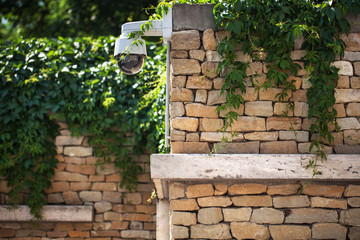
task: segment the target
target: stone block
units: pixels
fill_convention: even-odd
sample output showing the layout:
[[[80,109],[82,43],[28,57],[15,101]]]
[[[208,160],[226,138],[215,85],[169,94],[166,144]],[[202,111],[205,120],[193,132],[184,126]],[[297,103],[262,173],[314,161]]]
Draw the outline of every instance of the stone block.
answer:
[[[273,116],[273,109],[272,102],[270,101],[255,101],[253,102],[246,102],[245,105],[245,114],[251,116]]]
[[[279,133],[277,132],[255,132],[251,133],[246,133],[244,136],[244,137],[246,140],[255,141],[274,141],[278,140]]]
[[[306,51],[304,50],[293,50],[295,51],[291,51],[291,59],[294,60],[300,60],[304,57],[306,56]]]
[[[297,143],[294,141],[277,141],[273,142],[262,142],[260,145],[260,153],[263,154],[298,154]]]
[[[223,89],[222,88],[225,82],[225,79],[223,78],[215,78],[213,81],[214,85],[213,88],[217,90]]]
[[[265,89],[261,88],[259,92],[259,100],[264,101],[279,101],[279,99],[277,96],[282,93],[283,89],[279,88],[271,88]],[[291,96],[291,91],[286,91],[287,95],[283,101],[287,101]],[[298,91],[300,91],[299,89]]]
[[[235,133],[237,134],[234,136],[231,135],[231,133],[223,132],[202,132],[200,137],[200,141],[211,142],[220,142],[226,139],[226,141],[241,141],[244,139],[243,134],[239,133]]]
[[[340,128],[340,130],[355,129],[360,129],[360,122],[356,119],[358,118],[353,117],[350,117],[346,118],[337,118],[336,121],[338,124]]]
[[[173,70],[173,75],[187,75],[200,74],[201,72],[201,68],[198,60],[192,59],[173,59],[171,62],[172,72]]]
[[[226,185],[222,183],[214,183],[215,190],[214,195],[215,193],[215,196],[223,195],[227,193],[228,189],[227,185]]]
[[[190,50],[189,52],[190,58],[198,60],[202,62],[204,61],[205,57],[205,51],[201,50]]]
[[[312,85],[313,84],[309,81],[309,77],[306,77],[306,76],[302,78],[302,89],[309,89]]]
[[[320,185],[312,184],[307,186],[306,186],[304,190],[303,189],[302,194],[306,194],[312,196],[316,196],[331,197],[340,198],[342,195],[344,191],[344,186],[336,185]]]
[[[95,209],[97,213],[100,213],[108,211],[112,209],[112,204],[110,202],[104,201],[100,201],[102,202],[96,202],[94,206]]]
[[[233,237],[237,239],[254,239],[265,240],[270,239],[270,236],[268,227],[254,223],[240,222],[233,222],[229,224],[231,225],[230,226]]]
[[[312,237],[316,239],[331,239],[344,240],[346,239],[347,229],[346,227],[339,225],[341,224],[331,223],[318,223],[313,225],[312,230]]]
[[[136,205],[136,212],[141,213],[156,214],[156,206],[154,205]]]
[[[233,204],[230,198],[231,197],[223,196],[213,196],[211,197],[206,197],[198,198],[198,200],[197,200],[200,207],[227,207]]]
[[[222,211],[221,208],[217,208],[211,207],[213,208],[202,208],[198,210],[197,219],[198,217],[198,222],[202,224],[216,224],[222,221],[223,219]]]
[[[70,190],[73,191],[83,191],[90,190],[91,184],[92,183],[86,182],[71,182],[70,185]]]
[[[268,117],[266,121],[266,125],[267,131],[276,130],[300,130],[301,128],[301,118],[290,118],[272,117]]]
[[[360,52],[355,52],[345,51],[342,60],[353,61],[360,61]]]
[[[69,191],[67,192],[65,192],[61,195],[63,195],[63,198],[66,204],[71,205],[81,205],[82,203],[82,201],[81,201],[77,192]]]
[[[98,202],[102,200],[102,193],[99,191],[81,191],[79,194],[80,199],[84,202]]]
[[[226,113],[227,114],[231,111],[237,113],[239,117],[240,116],[243,115],[244,111],[244,105],[240,105],[238,109],[237,109],[233,107],[229,108],[231,109],[228,108],[224,110],[220,111],[220,117],[226,118],[224,117],[226,117]]]
[[[207,78],[204,76],[189,76],[186,84],[186,88],[189,89],[205,89],[209,90],[212,89],[212,81]]]
[[[196,90],[195,102],[197,102],[201,103],[206,104],[207,100],[207,91],[205,90]]]
[[[356,226],[360,226],[360,208],[353,208],[355,209],[342,210],[340,216],[340,224],[345,225]]]
[[[282,140],[293,140],[297,142],[308,142],[309,140],[309,132],[307,131],[279,131],[279,139]]]
[[[254,209],[250,219],[250,222],[262,224],[282,224],[284,220],[284,214],[282,211],[271,208],[257,208],[259,209]]]
[[[1,229],[0,233],[0,237],[5,238],[9,238],[7,237],[11,238],[15,236],[16,232],[16,230],[14,229]]]
[[[56,181],[63,181],[80,182],[87,182],[88,180],[88,176],[77,173],[73,173],[62,171],[56,171],[53,177],[53,180]]]
[[[171,46],[173,50],[186,50],[199,49],[200,45],[200,35],[199,31],[195,30],[190,30],[186,31],[172,32],[171,42]]]
[[[214,194],[214,189],[212,184],[198,184],[194,185],[189,185],[187,188],[186,192],[186,196],[189,198],[196,198],[200,197],[213,196]]]
[[[249,221],[252,213],[252,209],[250,208],[223,208],[223,214],[225,223],[226,222],[232,222]]]
[[[155,218],[154,217],[152,214],[146,214],[130,213],[125,213],[123,216],[123,220],[127,221],[131,221],[148,222],[153,222]]]
[[[171,200],[170,203],[170,210],[173,211],[194,211],[199,210],[199,207],[196,200],[194,199],[180,199],[176,200]]]
[[[21,238],[19,239],[25,240],[26,238],[31,236],[30,240],[31,239],[36,239],[33,237],[45,237],[47,232],[35,229],[20,229],[16,231],[15,237],[18,239]]]
[[[228,190],[228,194],[231,195],[241,195],[256,194],[260,194],[265,193],[267,189],[267,185],[251,183],[246,183],[244,184],[235,184],[229,187]]]
[[[246,92],[244,93],[242,93],[241,89],[235,89],[235,94],[241,95],[244,99],[244,101],[256,101],[258,97],[259,93],[257,92],[259,91],[252,87],[246,87]],[[261,100],[270,100],[268,99],[258,99]]]
[[[177,117],[172,120],[172,128],[180,130],[188,131],[192,132],[197,131],[198,127],[198,119],[196,118],[181,117]]]
[[[69,183],[67,182],[52,182],[50,188],[46,188],[45,191],[45,193],[50,193],[65,192],[69,190]]]
[[[276,102],[274,105],[274,115],[290,117],[294,116],[294,111],[291,109],[289,104],[287,103],[280,102]]]
[[[221,129],[224,124],[224,123],[223,119],[217,119],[201,118],[200,121],[199,127],[199,131],[204,132],[215,132]]]
[[[206,61],[211,62],[220,62],[222,59],[218,52],[216,51],[206,51]]]
[[[250,62],[254,61],[253,60],[250,55],[246,53],[245,55],[243,51],[237,51],[235,52],[237,61],[243,62],[245,63]]]
[[[266,131],[265,123],[265,119],[264,118],[254,117],[245,116],[241,116],[233,123],[232,128],[233,131],[247,132],[258,131]],[[230,131],[230,129],[227,130]]]
[[[272,205],[272,200],[271,196],[270,196],[264,195],[266,196],[242,196],[232,197],[231,199],[234,205],[234,206],[247,207],[271,207]]]
[[[272,185],[268,186],[267,190],[267,194],[270,195],[293,195],[297,194],[298,190],[299,190],[300,186],[299,184],[285,184],[281,185]]]
[[[186,226],[195,225],[197,222],[196,213],[184,212],[177,212],[175,211],[171,213],[171,220],[170,220],[172,225],[181,225]]]
[[[78,157],[74,157],[64,156],[62,161],[59,162],[63,162],[73,164],[86,164],[86,158]]]
[[[311,207],[314,208],[334,208],[343,209],[347,209],[347,201],[344,199],[332,199],[320,197],[312,197],[311,200]]]
[[[351,33],[347,35],[346,34],[342,34],[341,37],[344,42],[345,42],[347,47],[346,48],[347,51],[360,51],[360,43],[359,41],[360,37],[360,33]]]
[[[227,93],[225,90],[224,94],[221,94],[221,91],[219,90],[208,91],[208,96],[207,105],[214,105],[226,103],[226,97]]]
[[[300,90],[302,89],[294,91],[293,90],[292,95],[289,100],[293,102],[307,102],[307,95],[306,97],[307,90]]]
[[[354,70],[356,75],[360,75],[360,62],[356,62],[352,63],[354,64]]]
[[[300,195],[298,196],[289,196],[277,197],[273,197],[273,203],[275,208],[297,208],[306,207],[310,206],[310,202],[308,196]]]
[[[337,154],[356,154],[360,153],[360,145],[348,145],[344,144],[346,145],[341,145],[335,146],[335,148],[334,149]]]
[[[274,240],[294,239],[310,239],[311,237],[311,231],[309,227],[307,226],[287,225],[270,225],[269,228],[271,236]]]
[[[330,65],[337,67],[339,70],[338,74],[340,75],[351,76],[353,75],[354,71],[351,63],[347,61],[336,61]]]
[[[184,105],[182,102],[172,102],[170,106],[170,114],[171,118],[177,117],[181,117],[185,114],[185,110]]]
[[[68,235],[72,238],[81,238],[90,237],[90,233],[86,231],[68,231]]]
[[[141,204],[142,202],[142,200],[141,193],[137,192],[133,193],[126,193],[125,198],[124,196],[124,200],[123,198],[125,204],[130,204],[134,205]]]
[[[220,42],[225,39],[230,37],[231,35],[232,34],[228,31],[226,30],[222,30],[217,32],[216,33],[216,38],[217,42]]]
[[[216,44],[215,35],[213,29],[206,29],[203,33],[202,41],[204,46],[204,49],[207,50],[216,50],[217,42]]]
[[[172,226],[171,229],[171,239],[188,239],[189,237],[189,229],[187,227],[179,226]]]
[[[184,131],[180,131],[176,130],[172,129],[174,130],[171,130],[171,141],[185,141],[185,133]]]
[[[169,199],[171,200],[185,197],[185,185],[183,183],[179,183],[175,182],[174,183],[170,183],[169,188]]]
[[[82,143],[84,138],[83,136],[79,137],[65,136],[57,136],[55,140],[55,145],[58,146],[78,145],[82,145],[80,144]]]
[[[336,89],[335,95],[336,101],[336,103],[347,103],[356,102],[360,102],[360,89]]]
[[[171,142],[171,149],[172,153],[210,153],[210,151],[209,144],[206,142]]]
[[[311,143],[299,143],[298,146],[298,150],[300,154],[308,153],[311,153],[316,154],[317,150],[318,149],[314,146],[310,152],[310,147]],[[329,154],[333,153],[333,148],[329,146],[323,145],[321,145],[321,149],[324,153]]]
[[[199,142],[199,134],[197,133],[187,133],[186,136],[186,142]]]
[[[101,200],[106,201],[108,201],[114,203],[121,203],[122,201],[123,195],[122,197],[123,193],[119,192],[112,192],[104,191],[103,194],[103,199]]]
[[[360,88],[360,77],[351,77],[350,82],[351,80],[351,88],[355,89],[356,87],[357,89]]]
[[[64,147],[64,155],[68,156],[72,156],[83,157],[92,156],[93,152],[93,148],[91,147],[87,147],[73,146],[71,147]]]
[[[255,75],[262,74],[263,70],[262,72],[262,67],[263,67],[261,62],[252,62],[248,65],[250,66],[246,69],[246,73],[249,77],[249,75]]]
[[[356,116],[356,117],[360,116],[360,103],[349,103],[346,110],[348,116]]]
[[[203,75],[207,76],[207,77],[212,79],[218,76],[218,67],[219,63],[215,62],[205,62],[201,64],[201,71]]]
[[[350,88],[350,85],[349,76],[339,76],[338,82],[336,88],[339,89],[345,89]]]
[[[94,175],[96,170],[96,166],[94,165],[85,165],[71,164],[67,164],[66,166],[66,170],[69,172],[73,172],[83,174],[90,175]]]
[[[122,230],[120,234],[121,238],[134,238],[147,239],[151,239],[151,232],[146,230]],[[118,230],[117,232],[119,232]]]
[[[170,58],[173,59],[184,59],[188,58],[188,51],[184,50],[180,50],[178,51],[171,51],[170,54]]]
[[[171,102],[191,102],[194,100],[194,96],[192,91],[188,89],[184,88],[172,88],[171,91]]]
[[[64,200],[61,193],[56,193],[52,194],[48,194],[47,197],[47,203],[56,204],[64,203]]]
[[[199,239],[197,238],[206,239],[231,239],[230,228],[229,230],[229,225],[225,224],[220,224],[208,225],[198,224],[190,227],[192,228],[190,229],[191,233],[190,237],[192,238]]]
[[[344,104],[334,104],[334,108],[337,112],[337,113],[336,117],[340,118],[342,117],[346,117],[346,114]]]
[[[294,116],[301,117],[306,117],[308,116],[308,112],[309,108],[307,103],[305,102],[295,102],[294,105]]]
[[[360,207],[360,197],[350,197],[352,198],[348,198],[347,201],[349,206],[352,207]]]
[[[172,81],[170,82],[172,83],[171,86],[173,88],[184,88],[186,83],[186,76],[171,76]]]
[[[260,143],[257,141],[253,141],[255,142],[235,143],[215,143],[214,146],[214,152],[216,153],[233,154],[238,153],[238,154],[242,153],[257,154],[259,153],[259,147]]]
[[[350,240],[355,240],[360,239],[360,227],[353,227],[349,228],[349,234],[348,236]]]
[[[207,106],[202,104],[194,103],[192,104],[187,104],[185,107],[186,111],[186,115],[190,117],[195,117],[214,118],[218,118],[218,115],[216,110],[216,106]]]
[[[345,197],[359,197],[360,195],[360,185],[350,185],[346,187],[344,194]]]
[[[285,217],[285,223],[290,223],[301,224],[308,223],[306,224],[317,223],[334,223],[338,222],[338,215],[336,210],[315,209],[307,208],[301,208],[299,209],[291,209],[291,211],[289,215]]]

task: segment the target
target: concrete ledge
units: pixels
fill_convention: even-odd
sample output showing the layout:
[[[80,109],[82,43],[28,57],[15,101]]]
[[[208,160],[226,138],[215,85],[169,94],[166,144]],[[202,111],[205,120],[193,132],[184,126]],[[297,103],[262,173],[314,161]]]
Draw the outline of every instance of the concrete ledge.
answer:
[[[222,179],[271,180],[307,180],[312,178],[312,169],[305,169],[310,159],[315,157],[311,154],[280,154],[276,155],[268,154],[170,154],[155,154],[151,156],[151,178],[155,179],[188,181],[193,180]],[[325,162],[318,161],[318,169],[322,174],[315,177],[316,179],[337,180],[360,180],[360,155],[345,155],[335,154],[333,155],[328,155],[328,160]]]
[[[49,205],[43,207],[41,214],[42,214],[42,221],[49,222],[93,222],[93,206],[71,206],[53,205]],[[11,206],[0,205],[0,221],[8,221],[6,222],[15,221],[30,221],[34,220],[34,216],[30,212],[30,208],[24,205],[20,205],[16,208],[12,208]]]

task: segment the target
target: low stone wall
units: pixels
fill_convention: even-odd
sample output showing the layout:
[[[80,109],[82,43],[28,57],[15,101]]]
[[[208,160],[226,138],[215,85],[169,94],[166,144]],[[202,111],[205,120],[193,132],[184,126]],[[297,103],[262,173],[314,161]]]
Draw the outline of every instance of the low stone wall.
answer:
[[[71,134],[64,123],[60,123],[61,136],[56,137],[56,145],[58,149],[57,157],[59,161],[53,180],[51,188],[46,190],[48,205],[60,205],[67,206],[90,205],[94,207],[94,221],[85,223],[66,222],[18,222],[0,221],[0,239],[94,239],[98,238],[103,240],[118,239],[155,239],[156,221],[156,209],[155,200],[151,203],[147,202],[154,187],[151,181],[149,171],[149,156],[145,154],[135,159],[146,171],[138,176],[139,183],[135,192],[129,192],[125,189],[119,187],[120,175],[112,162],[101,167],[96,165],[97,159],[93,154],[93,149],[88,145],[86,137],[74,138]],[[0,186],[0,204],[7,204],[9,189],[6,181],[1,181]],[[25,192],[19,204],[23,203],[26,198]]]
[[[181,182],[171,182],[169,187],[171,235],[173,239],[272,239],[276,240],[293,239],[360,239],[360,185],[346,184],[313,184],[306,186],[304,190],[298,194],[301,184],[295,183],[278,185],[253,183],[212,182],[197,184],[192,184]]]

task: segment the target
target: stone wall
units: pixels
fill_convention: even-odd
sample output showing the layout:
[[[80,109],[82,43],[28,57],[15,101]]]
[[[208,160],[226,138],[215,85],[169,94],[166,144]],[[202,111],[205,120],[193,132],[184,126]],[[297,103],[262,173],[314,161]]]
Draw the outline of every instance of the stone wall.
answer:
[[[267,185],[256,183],[235,183],[229,184],[215,181],[201,184],[192,184],[180,182],[172,182],[169,187],[171,234],[173,239],[272,239],[276,240],[293,239],[360,239],[360,185],[345,184],[327,185],[314,183],[308,186],[298,195],[300,184],[296,183],[277,185]]]
[[[116,239],[155,239],[156,224],[155,220],[156,206],[154,200],[151,204],[147,202],[154,187],[151,181],[149,171],[149,155],[143,155],[135,159],[145,170],[145,173],[138,175],[139,183],[135,192],[129,192],[125,189],[119,187],[120,179],[120,174],[113,163],[106,164],[104,169],[100,166],[96,166],[97,158],[93,156],[93,149],[87,143],[87,137],[74,138],[71,134],[64,123],[60,123],[61,127],[61,136],[56,137],[56,145],[58,149],[57,157],[59,161],[52,183],[52,187],[46,190],[48,205],[63,205],[67,206],[80,205],[92,205],[94,209],[94,221],[89,223],[51,222],[0,222],[0,239],[99,239],[105,240]],[[6,181],[1,181],[0,186],[0,204],[7,204],[9,188]],[[25,192],[19,204],[27,197]]]
[[[259,153],[270,154],[287,153],[296,154],[309,153],[310,141],[318,136],[310,134],[309,130],[312,120],[308,120],[308,106],[306,96],[307,90],[310,86],[306,71],[302,69],[298,71],[298,75],[290,78],[295,80],[296,91],[289,93],[288,100],[295,105],[293,110],[288,108],[286,102],[279,102],[275,96],[282,91],[281,86],[274,86],[266,90],[256,90],[256,86],[265,81],[267,72],[266,63],[262,61],[255,62],[241,51],[237,51],[237,56],[240,61],[250,62],[249,77],[246,81],[246,94],[243,95],[245,102],[237,111],[240,116],[231,128],[238,136],[231,138],[232,142],[225,145],[219,144],[224,134],[216,132],[224,125],[224,113],[217,114],[216,107],[226,102],[225,95],[219,94],[224,82],[224,75],[215,71],[221,59],[216,50],[217,43],[228,33],[222,31],[216,32],[212,29],[207,29],[203,31],[194,29],[174,32],[172,36],[171,67],[171,149],[172,153],[208,153],[215,148],[217,153]],[[344,56],[333,64],[341,70],[335,96],[336,98],[337,122],[342,131],[332,133],[335,139],[333,144],[324,143],[324,153],[360,153],[360,33],[351,33],[343,38],[347,46]],[[303,40],[299,39],[296,43],[296,47],[291,53],[291,58],[302,66],[301,58],[305,55],[305,51],[299,49]],[[288,111],[288,117],[283,118],[284,111]],[[231,134],[227,132],[224,136],[230,138]]]

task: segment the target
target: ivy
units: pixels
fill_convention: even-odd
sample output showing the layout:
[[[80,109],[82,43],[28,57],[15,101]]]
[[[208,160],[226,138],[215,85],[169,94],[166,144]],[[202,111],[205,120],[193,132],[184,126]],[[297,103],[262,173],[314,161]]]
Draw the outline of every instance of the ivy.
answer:
[[[50,186],[52,177],[57,165],[55,139],[59,134],[58,121],[65,121],[74,136],[85,135],[89,137],[89,144],[94,147],[95,155],[99,157],[99,164],[113,161],[120,170],[122,178],[121,186],[131,190],[136,187],[136,175],[144,170],[132,158],[147,151],[151,152],[164,151],[164,140],[165,81],[164,77],[166,49],[153,44],[148,46],[148,56],[144,69],[139,75],[127,76],[121,74],[117,67],[116,60],[110,56],[114,48],[114,37],[87,38],[61,38],[55,39],[36,39],[9,41],[2,41],[0,52],[0,156],[0,174],[12,188],[10,192],[10,203],[15,204],[21,202],[21,193],[28,194],[26,202],[31,208],[31,213],[40,218],[40,209],[46,203],[44,189]]]

